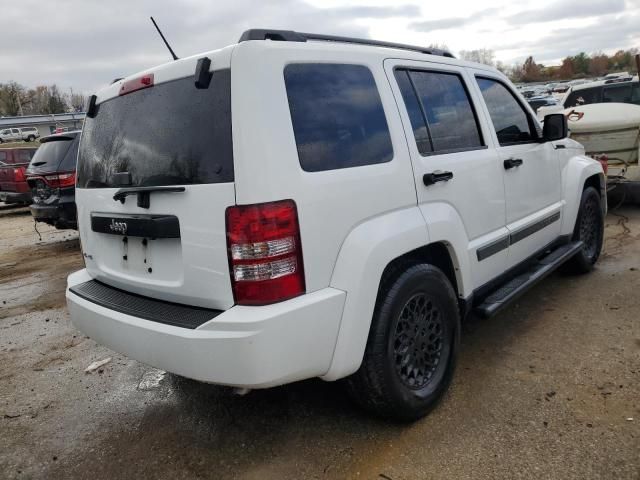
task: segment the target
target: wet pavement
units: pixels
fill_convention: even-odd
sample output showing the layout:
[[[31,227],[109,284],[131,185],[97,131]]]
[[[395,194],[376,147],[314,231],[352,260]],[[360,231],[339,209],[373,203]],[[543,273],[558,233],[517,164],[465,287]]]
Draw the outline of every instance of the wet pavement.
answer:
[[[119,478],[366,479],[593,478],[639,479],[640,471],[640,208],[625,208],[608,215],[605,253],[593,274],[579,277],[553,275],[500,315],[489,320],[471,319],[464,327],[460,361],[451,390],[429,417],[410,425],[396,425],[368,417],[350,403],[339,384],[313,380],[237,397],[227,389],[185,380],[144,365],[95,344],[71,326],[64,304],[65,275],[83,266],[76,232],[40,227],[43,240],[39,240],[27,211],[0,209],[0,478],[77,478],[108,479]],[[84,373],[88,365],[112,357],[109,362],[90,373]]]

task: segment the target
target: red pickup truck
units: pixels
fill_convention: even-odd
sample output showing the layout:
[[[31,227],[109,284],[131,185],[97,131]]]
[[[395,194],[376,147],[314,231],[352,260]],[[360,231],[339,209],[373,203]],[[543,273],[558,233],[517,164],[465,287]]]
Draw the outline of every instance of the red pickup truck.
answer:
[[[0,149],[0,201],[7,203],[17,203],[30,204],[32,200],[31,190],[26,180],[25,171],[36,151],[36,148],[12,148],[8,149]]]

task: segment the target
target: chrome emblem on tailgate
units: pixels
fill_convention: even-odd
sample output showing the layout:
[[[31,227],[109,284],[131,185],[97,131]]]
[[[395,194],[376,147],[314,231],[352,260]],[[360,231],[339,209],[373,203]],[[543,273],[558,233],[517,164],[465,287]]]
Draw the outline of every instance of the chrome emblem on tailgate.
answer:
[[[118,232],[124,235],[126,234],[127,230],[127,223],[125,222],[118,222],[114,220],[116,219],[112,219],[110,224],[109,227],[111,231]]]

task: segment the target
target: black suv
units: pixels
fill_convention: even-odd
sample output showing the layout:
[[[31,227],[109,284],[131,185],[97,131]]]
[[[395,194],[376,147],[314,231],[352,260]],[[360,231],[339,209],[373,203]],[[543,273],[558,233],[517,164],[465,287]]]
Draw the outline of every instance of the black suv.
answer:
[[[44,222],[54,226],[59,229],[77,229],[77,219],[75,199],[76,164],[80,131],[73,131],[48,136],[40,139],[42,144],[32,159],[26,172],[28,185],[31,189],[33,202],[30,207],[32,215],[37,222]]]

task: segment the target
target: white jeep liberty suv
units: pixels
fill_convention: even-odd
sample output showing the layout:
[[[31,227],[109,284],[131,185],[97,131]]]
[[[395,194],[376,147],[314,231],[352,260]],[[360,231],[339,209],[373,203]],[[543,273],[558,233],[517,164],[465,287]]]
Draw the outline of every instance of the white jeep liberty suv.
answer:
[[[567,138],[566,119],[560,114],[547,116],[542,127],[531,109],[504,75],[489,67],[454,59],[449,53],[412,46],[289,31],[249,30],[232,46],[168,63],[119,80],[91,98],[79,150],[76,196],[81,243],[86,268],[69,276],[66,296],[73,324],[97,341],[142,362],[195,380],[249,389],[264,388],[313,377],[329,380],[346,379],[347,389],[357,402],[379,415],[406,421],[424,416],[442,396],[451,381],[458,352],[461,320],[471,311],[490,317],[558,266],[587,273],[599,257],[603,239],[603,216],[606,211],[605,180],[600,164],[585,156],[581,145]]]

